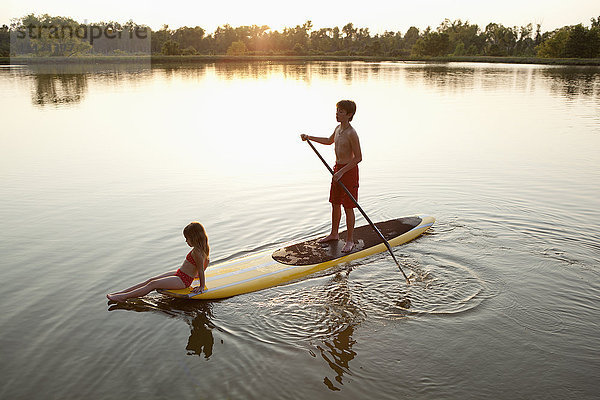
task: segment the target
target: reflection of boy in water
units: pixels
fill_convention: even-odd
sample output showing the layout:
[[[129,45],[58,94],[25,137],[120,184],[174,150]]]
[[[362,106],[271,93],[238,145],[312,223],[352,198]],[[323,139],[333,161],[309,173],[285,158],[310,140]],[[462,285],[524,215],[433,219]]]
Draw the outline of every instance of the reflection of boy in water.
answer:
[[[335,143],[336,164],[332,181],[329,200],[332,205],[332,221],[331,232],[327,237],[321,238],[320,243],[339,239],[338,229],[341,218],[341,209],[343,205],[346,217],[347,237],[342,252],[350,252],[354,246],[353,236],[355,220],[354,210],[356,206],[337,182],[342,182],[354,198],[358,201],[358,165],[362,160],[362,155],[358,135],[350,124],[356,111],[356,104],[349,100],[343,100],[337,103],[336,120],[341,123],[334,130],[333,134],[329,137],[315,137],[304,134],[301,135],[302,140],[309,140],[328,145]]]

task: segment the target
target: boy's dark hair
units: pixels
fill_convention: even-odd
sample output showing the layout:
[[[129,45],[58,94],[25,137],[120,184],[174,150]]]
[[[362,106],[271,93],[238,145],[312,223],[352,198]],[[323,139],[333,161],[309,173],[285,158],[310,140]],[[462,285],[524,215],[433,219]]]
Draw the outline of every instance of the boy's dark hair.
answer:
[[[349,114],[351,114],[349,121],[352,121],[354,115],[356,111],[356,105],[354,101],[350,100],[340,100],[336,105],[337,108],[340,108],[344,110]]]

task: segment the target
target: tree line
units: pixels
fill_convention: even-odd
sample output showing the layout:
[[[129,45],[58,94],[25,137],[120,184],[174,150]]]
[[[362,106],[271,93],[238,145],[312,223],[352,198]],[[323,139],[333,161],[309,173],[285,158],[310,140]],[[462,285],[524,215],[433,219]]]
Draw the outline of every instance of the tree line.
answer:
[[[379,34],[372,35],[367,28],[356,28],[352,22],[340,27],[314,29],[311,20],[292,28],[284,28],[281,32],[262,25],[232,27],[228,24],[221,26],[209,34],[199,26],[170,29],[167,24],[155,32],[145,25],[139,25],[131,20],[125,23],[105,22],[82,24],[70,18],[31,14],[0,27],[0,56],[9,56],[11,52],[18,54],[33,54],[53,56],[74,56],[90,54],[111,55],[145,53],[172,55],[194,55],[198,54],[217,55],[299,55],[378,56],[399,58],[453,56],[499,56],[555,58],[600,58],[600,17],[591,19],[591,26],[581,24],[568,26],[542,33],[540,24],[510,27],[491,22],[483,28],[462,20],[444,20],[437,28],[421,30],[411,26],[405,33],[389,31]],[[146,31],[148,35],[148,47],[144,48],[132,34]],[[68,32],[82,32],[65,38],[65,27],[69,27]],[[11,34],[13,41],[11,49]]]

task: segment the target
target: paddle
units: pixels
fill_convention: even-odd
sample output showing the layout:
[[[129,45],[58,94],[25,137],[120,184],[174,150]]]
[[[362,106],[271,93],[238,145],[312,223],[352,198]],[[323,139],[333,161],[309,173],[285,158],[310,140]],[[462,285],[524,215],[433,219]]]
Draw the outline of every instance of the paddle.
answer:
[[[404,272],[401,267],[392,250],[390,245],[383,235],[380,231],[370,219],[349,191],[342,182],[338,181],[337,182],[342,188],[353,202],[365,218],[372,228],[380,237],[387,248],[399,269],[402,273],[408,283],[410,283],[409,279]],[[306,141],[312,149],[320,159],[332,175],[335,173],[323,158],[308,138]]]

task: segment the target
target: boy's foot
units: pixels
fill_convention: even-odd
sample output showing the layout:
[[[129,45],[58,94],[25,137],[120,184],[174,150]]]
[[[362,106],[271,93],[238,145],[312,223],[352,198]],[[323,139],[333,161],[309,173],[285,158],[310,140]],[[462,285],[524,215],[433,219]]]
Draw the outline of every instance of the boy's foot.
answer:
[[[327,242],[339,240],[339,235],[337,235],[331,234],[327,236],[318,240],[318,243],[325,243]]]
[[[341,251],[342,252],[346,253],[351,252],[354,247],[354,243],[351,241],[347,241]]]

